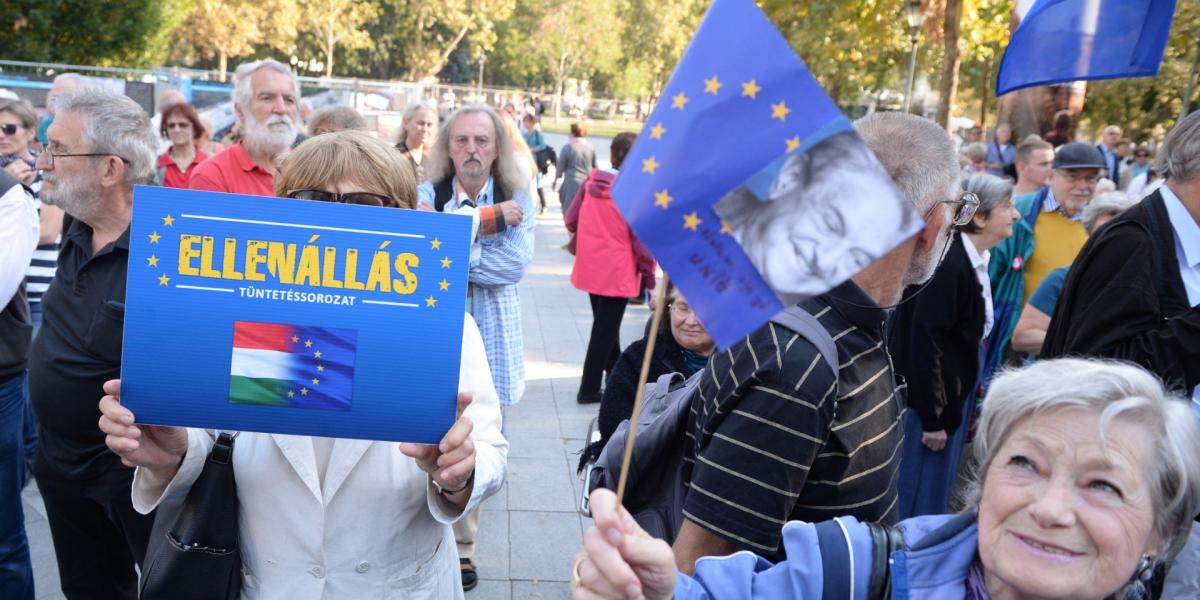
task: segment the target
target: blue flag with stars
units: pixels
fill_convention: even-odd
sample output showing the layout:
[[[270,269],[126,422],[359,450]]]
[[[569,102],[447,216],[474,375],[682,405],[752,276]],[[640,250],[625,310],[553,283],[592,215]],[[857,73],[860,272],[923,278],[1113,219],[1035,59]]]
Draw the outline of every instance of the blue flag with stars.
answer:
[[[1167,42],[1175,7],[1175,0],[1038,0],[1014,32],[1002,58],[997,75],[996,96],[1027,87],[1074,81],[1154,76],[1158,73]]]
[[[729,347],[791,303],[830,290],[919,230],[922,222],[799,57],[751,0],[714,0],[622,168],[612,194],[619,210],[688,300],[719,347]]]

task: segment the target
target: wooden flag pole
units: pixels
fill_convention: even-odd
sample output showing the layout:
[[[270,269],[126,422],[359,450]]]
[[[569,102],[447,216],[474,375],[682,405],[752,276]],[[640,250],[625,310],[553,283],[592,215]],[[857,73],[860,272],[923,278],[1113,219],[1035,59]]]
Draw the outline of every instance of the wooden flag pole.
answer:
[[[645,386],[658,333],[666,302],[666,293],[669,281],[668,276],[664,273],[659,291],[656,295],[654,309],[650,331],[643,359],[633,406],[616,493],[618,506],[622,503],[626,487],[626,483],[634,446]]]

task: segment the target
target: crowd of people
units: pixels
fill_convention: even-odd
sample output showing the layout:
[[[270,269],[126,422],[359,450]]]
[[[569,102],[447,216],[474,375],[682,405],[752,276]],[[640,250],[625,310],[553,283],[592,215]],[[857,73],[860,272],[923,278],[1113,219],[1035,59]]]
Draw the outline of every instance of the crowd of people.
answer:
[[[266,59],[240,65],[233,78],[238,140],[225,148],[179,92],[164,93],[153,119],[133,101],[66,73],[54,80],[43,120],[23,101],[0,99],[0,300],[0,596],[35,598],[20,492],[32,475],[45,502],[62,592],[69,598],[135,598],[158,508],[192,490],[217,439],[214,431],[145,425],[120,400],[121,345],[134,184],[468,215],[473,225],[456,422],[437,446],[244,432],[234,447],[242,598],[461,598],[478,583],[474,558],[485,502],[505,481],[509,445],[502,414],[526,392],[520,284],[533,258],[535,219],[556,187],[574,260],[569,283],[587,295],[594,316],[575,400],[598,405],[598,435],[581,448],[580,470],[595,461],[633,410],[643,364],[651,382],[674,372],[695,383],[681,423],[679,525],[665,540],[652,538],[607,489],[588,490],[593,519],[570,577],[575,598],[853,598],[1194,597],[1200,593],[1200,429],[1200,253],[1200,112],[1181,119],[1153,153],[1106,126],[1096,144],[1028,137],[1017,143],[1008,124],[959,151],[945,129],[913,114],[875,113],[854,121],[855,129],[922,220],[921,231],[835,288],[799,303],[815,330],[775,320],[719,351],[682,291],[667,284],[662,322],[622,349],[619,334],[627,305],[657,288],[655,260],[622,217],[610,193],[637,136],[618,134],[603,166],[579,122],[561,150],[549,145],[535,107],[464,105],[450,112],[423,100],[406,107],[398,139],[384,141],[348,106],[325,106],[302,118],[301,89],[289,66]]]

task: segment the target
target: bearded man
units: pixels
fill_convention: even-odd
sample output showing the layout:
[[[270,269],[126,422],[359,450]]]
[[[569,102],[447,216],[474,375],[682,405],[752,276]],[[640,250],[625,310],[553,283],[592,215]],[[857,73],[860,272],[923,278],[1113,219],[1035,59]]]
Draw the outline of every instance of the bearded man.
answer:
[[[274,178],[279,160],[296,141],[299,130],[298,104],[300,97],[299,83],[289,66],[274,60],[267,59],[239,65],[234,76],[235,87],[232,96],[242,135],[240,142],[211,157],[196,167],[187,184],[191,189],[266,196],[274,196]]]

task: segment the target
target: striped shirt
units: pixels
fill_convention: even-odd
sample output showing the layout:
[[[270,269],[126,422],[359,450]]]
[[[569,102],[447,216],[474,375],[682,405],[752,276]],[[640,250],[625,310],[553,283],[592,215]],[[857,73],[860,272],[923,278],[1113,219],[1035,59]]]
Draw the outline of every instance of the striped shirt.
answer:
[[[61,235],[52,242],[47,244],[39,244],[33,254],[31,262],[26,271],[26,289],[28,300],[30,304],[40,303],[43,296],[54,276],[57,265],[57,260],[61,239]],[[40,170],[31,186],[36,209],[40,215],[42,205],[39,197],[42,184],[42,176]],[[14,156],[0,157],[0,169],[18,158]],[[36,163],[37,153],[33,153],[33,159]]]
[[[818,319],[836,343],[840,365],[835,373],[811,343],[779,325],[768,324],[731,349],[714,354],[689,418],[684,467],[689,489],[684,505],[684,516],[712,533],[749,550],[772,559],[782,559],[782,526],[789,520],[816,522],[847,514],[865,521],[896,522],[896,486],[903,433],[900,423],[902,405],[897,398],[890,359],[883,345],[885,314],[859,287],[849,280],[833,290],[801,304]]]

